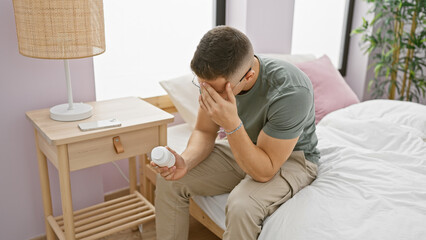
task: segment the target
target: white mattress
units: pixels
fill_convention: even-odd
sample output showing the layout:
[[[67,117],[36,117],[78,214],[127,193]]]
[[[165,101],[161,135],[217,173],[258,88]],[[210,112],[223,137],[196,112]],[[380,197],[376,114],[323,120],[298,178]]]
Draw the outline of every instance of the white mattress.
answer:
[[[426,234],[426,106],[407,102],[383,100],[373,100],[350,106],[327,115],[318,125],[317,130],[321,155],[317,180],[299,192],[265,220],[259,239],[263,240],[270,239],[397,239],[423,239]],[[200,206],[221,228],[225,229],[225,206],[228,194],[211,197],[195,197],[194,199]],[[169,146],[181,153],[184,149],[192,128],[184,124],[169,128],[168,132]]]

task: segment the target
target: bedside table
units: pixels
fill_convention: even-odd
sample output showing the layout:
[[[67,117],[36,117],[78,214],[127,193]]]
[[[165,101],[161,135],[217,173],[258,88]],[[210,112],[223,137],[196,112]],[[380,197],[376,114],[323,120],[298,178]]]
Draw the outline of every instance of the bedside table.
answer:
[[[173,115],[165,112],[136,97],[127,98],[89,103],[93,106],[93,116],[84,120],[72,122],[60,122],[50,119],[49,109],[30,111],[26,113],[35,128],[35,138],[44,210],[47,239],[55,239],[55,234],[60,240],[85,239],[96,239],[155,219],[155,207],[136,190],[137,185],[136,156],[144,156],[156,146],[167,144],[167,124],[173,121]],[[73,212],[71,191],[70,172],[98,165],[125,158],[129,158],[130,195],[102,203]],[[57,168],[59,176],[63,215],[54,217],[53,213],[47,164],[47,158]],[[78,123],[95,121],[114,118],[123,123],[121,127],[107,128],[84,132],[78,128]]]

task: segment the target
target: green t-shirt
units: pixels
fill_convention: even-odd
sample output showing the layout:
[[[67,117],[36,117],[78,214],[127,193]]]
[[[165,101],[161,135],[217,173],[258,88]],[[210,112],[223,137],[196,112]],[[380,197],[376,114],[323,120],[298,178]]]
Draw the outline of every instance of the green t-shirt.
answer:
[[[240,117],[249,136],[255,145],[259,134],[262,129],[269,136],[280,139],[292,139],[300,136],[294,150],[300,150],[304,151],[306,159],[317,164],[320,157],[320,153],[316,147],[318,140],[315,132],[316,128],[315,123],[315,108],[314,103],[313,88],[310,80],[303,72],[293,65],[284,61],[263,57],[256,56],[259,60],[260,66],[258,78],[254,86],[248,91],[242,94],[236,96],[239,117]]]

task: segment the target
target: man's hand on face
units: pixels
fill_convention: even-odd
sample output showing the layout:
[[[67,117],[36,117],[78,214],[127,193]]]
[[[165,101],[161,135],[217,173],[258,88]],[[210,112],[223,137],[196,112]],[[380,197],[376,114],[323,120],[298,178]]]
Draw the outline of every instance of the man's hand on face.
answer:
[[[235,96],[234,95],[230,83],[228,82],[225,90],[227,99],[225,99],[213,88],[207,83],[203,82],[201,85],[201,93],[199,99],[200,106],[203,110],[207,112],[211,119],[218,125],[224,128],[227,132],[231,131],[237,127],[241,121],[238,115]]]

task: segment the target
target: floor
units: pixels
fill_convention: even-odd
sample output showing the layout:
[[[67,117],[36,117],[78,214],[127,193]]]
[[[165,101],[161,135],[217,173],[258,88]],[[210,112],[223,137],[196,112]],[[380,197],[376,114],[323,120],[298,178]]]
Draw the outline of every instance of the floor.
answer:
[[[138,230],[125,230],[101,239],[104,240],[141,240],[139,239],[148,240],[156,240],[155,221],[143,225],[143,231],[142,235]],[[217,236],[212,233],[200,223],[191,217],[190,221],[189,240],[221,240]]]

